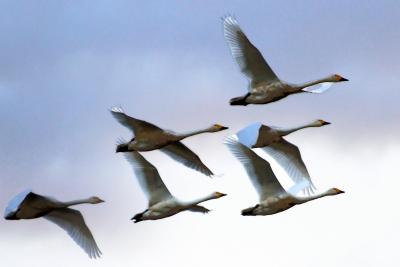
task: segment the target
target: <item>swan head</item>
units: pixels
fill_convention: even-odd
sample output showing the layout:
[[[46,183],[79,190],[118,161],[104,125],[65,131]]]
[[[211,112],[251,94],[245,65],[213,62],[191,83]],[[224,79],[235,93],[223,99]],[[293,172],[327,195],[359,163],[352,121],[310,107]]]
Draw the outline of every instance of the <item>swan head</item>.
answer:
[[[88,201],[90,204],[96,204],[105,202],[105,201],[96,196],[92,196],[94,197],[90,197]]]
[[[327,191],[327,195],[336,195],[340,194],[345,193],[344,191],[337,188],[332,188]]]
[[[330,82],[342,82],[347,81],[349,80],[345,78],[340,75],[336,74],[335,74],[330,77],[329,78]]]
[[[215,124],[211,126],[211,131],[215,132],[222,131],[227,129],[229,128],[222,125],[218,124]]]
[[[215,198],[220,198],[226,196],[227,194],[219,192],[214,192],[213,195]]]

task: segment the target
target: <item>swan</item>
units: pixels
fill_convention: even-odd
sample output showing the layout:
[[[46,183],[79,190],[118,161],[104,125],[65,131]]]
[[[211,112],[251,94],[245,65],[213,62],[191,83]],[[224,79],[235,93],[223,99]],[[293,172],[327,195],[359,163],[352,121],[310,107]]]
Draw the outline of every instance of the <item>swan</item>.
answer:
[[[144,212],[134,215],[131,220],[135,223],[146,220],[156,220],[172,216],[178,213],[186,210],[194,212],[206,213],[210,211],[206,208],[198,204],[213,199],[217,199],[227,195],[219,192],[215,192],[207,196],[194,201],[184,202],[177,200],[170,192],[162,180],[156,168],[149,162],[138,152],[133,151],[124,154],[129,163],[130,162],[141,187],[148,199],[148,207]]]
[[[285,140],[283,137],[298,130],[311,127],[320,127],[331,124],[330,123],[320,119],[297,127],[283,128],[264,125],[258,122],[250,125],[239,131],[236,135],[239,142],[244,145],[250,148],[261,148],[279,164],[293,181],[297,183],[300,182],[305,181],[309,184],[303,188],[304,193],[311,194],[315,188],[311,180],[311,178],[305,165],[302,159],[300,151],[297,146]]]
[[[325,91],[334,83],[348,81],[347,79],[337,74],[328,76],[328,77],[300,84],[293,84],[285,82],[279,79],[268,64],[259,51],[248,39],[233,16],[225,16],[223,20],[224,36],[230,48],[231,54],[238,64],[242,73],[249,79],[248,93],[246,95],[230,99],[230,105],[265,104],[279,100],[291,94],[307,92],[314,93],[321,93]]]
[[[249,208],[242,210],[242,215],[245,216],[266,215],[270,215],[278,213],[288,209],[296,205],[302,204],[313,200],[327,196],[331,196],[343,193],[345,192],[336,188],[331,188],[319,194],[316,194],[312,196],[297,196],[285,190],[279,182],[272,170],[270,164],[245,145],[241,144],[236,138],[231,136],[225,139],[225,143],[233,154],[243,165],[249,177],[259,196],[259,204]],[[300,183],[296,185],[304,186],[305,182]]]
[[[117,146],[116,152],[141,151],[149,151],[159,149],[175,160],[190,168],[209,176],[213,175],[212,171],[204,164],[198,156],[180,141],[185,138],[202,133],[210,133],[222,131],[229,128],[219,124],[215,124],[204,129],[182,134],[178,134],[171,131],[167,131],[145,121],[136,119],[125,114],[121,108],[114,108],[111,109],[111,113],[121,124],[129,129],[133,132],[134,136],[129,142],[121,141]]]
[[[66,202],[62,202],[50,197],[42,196],[34,193],[30,190],[26,190],[15,196],[9,203],[5,210],[4,218],[8,220],[33,219],[42,217],[54,223],[66,231],[71,238],[87,253],[90,258],[95,258],[100,257],[101,252],[97,245],[91,232],[85,222],[81,213],[77,210],[69,208],[71,206],[88,203],[91,204],[96,204],[104,202],[104,201],[97,197],[92,197],[85,199],[77,200]]]

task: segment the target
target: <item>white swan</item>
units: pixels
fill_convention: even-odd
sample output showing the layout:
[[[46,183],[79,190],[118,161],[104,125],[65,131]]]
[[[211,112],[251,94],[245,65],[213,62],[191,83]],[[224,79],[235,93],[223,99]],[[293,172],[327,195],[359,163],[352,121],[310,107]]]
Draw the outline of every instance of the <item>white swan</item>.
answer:
[[[301,84],[291,84],[280,80],[267,63],[259,51],[249,40],[241,29],[234,17],[230,16],[223,17],[224,36],[230,48],[233,57],[237,62],[242,72],[250,81],[247,94],[243,96],[237,97],[230,100],[230,105],[265,104],[279,100],[291,94],[306,92],[317,93],[321,93],[325,91],[334,83],[348,80],[336,74],[325,78]],[[321,85],[318,87],[311,87],[315,85]]]
[[[177,134],[171,131],[167,131],[147,122],[133,118],[125,114],[121,108],[112,108],[111,113],[119,122],[133,132],[134,136],[128,143],[122,142],[117,146],[116,152],[141,151],[149,151],[159,149],[175,160],[190,168],[191,168],[208,176],[214,175],[211,171],[201,160],[197,155],[182,143],[178,141],[194,135],[205,133],[209,133],[218,132],[229,128],[218,124],[216,124],[204,129],[191,132],[184,134]]]
[[[186,210],[196,212],[206,213],[210,211],[208,209],[198,204],[208,200],[215,199],[225,196],[225,194],[218,192],[213,193],[210,195],[194,201],[186,202],[179,201],[171,194],[166,186],[163,182],[156,168],[142,156],[139,152],[134,151],[132,152],[124,153],[127,160],[131,163],[136,176],[142,189],[145,193],[148,199],[148,208],[143,212],[132,217],[135,223],[146,220],[155,220],[165,218]]]
[[[62,202],[49,197],[47,197],[36,194],[29,190],[27,190],[17,195],[11,200],[6,208],[4,218],[7,220],[33,219],[42,217],[54,223],[66,231],[71,238],[88,254],[90,258],[95,258],[100,257],[101,252],[96,243],[92,234],[87,226],[81,213],[74,209],[69,208],[70,206],[88,203],[91,204],[96,204],[104,202],[104,201],[97,197],[92,197],[84,199],[66,202]]]
[[[288,175],[294,182],[299,183],[305,181],[307,182],[308,186],[304,187],[304,193],[311,194],[315,188],[311,180],[311,178],[303,161],[298,147],[287,141],[283,137],[295,131],[310,127],[321,127],[325,125],[329,125],[330,123],[323,120],[316,120],[316,121],[296,127],[284,128],[263,125],[260,123],[255,123],[250,125],[239,131],[236,135],[240,143],[250,148],[261,148],[270,156],[277,161],[281,167],[285,170]]]
[[[242,215],[246,216],[251,215],[270,215],[284,211],[296,205],[302,204],[322,197],[335,195],[343,193],[345,192],[336,188],[332,188],[322,193],[311,196],[303,197],[295,196],[288,192],[283,188],[274,174],[269,163],[260,157],[249,148],[239,142],[233,137],[228,137],[225,141],[225,143],[231,151],[234,156],[242,163],[252,183],[259,195],[259,204],[249,208],[242,210]]]

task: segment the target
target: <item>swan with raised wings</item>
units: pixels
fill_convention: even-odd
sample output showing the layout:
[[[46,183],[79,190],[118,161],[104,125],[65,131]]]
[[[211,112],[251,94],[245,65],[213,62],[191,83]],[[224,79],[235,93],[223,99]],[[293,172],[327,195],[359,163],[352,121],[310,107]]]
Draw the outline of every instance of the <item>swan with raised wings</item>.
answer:
[[[33,219],[42,217],[54,223],[66,231],[71,238],[87,253],[90,258],[95,258],[100,257],[101,253],[91,232],[85,222],[81,213],[77,210],[69,208],[71,206],[88,203],[89,204],[96,204],[104,202],[104,201],[97,197],[92,197],[84,199],[66,202],[58,201],[53,198],[39,195],[27,190],[17,195],[11,200],[6,208],[4,218],[8,220]]]
[[[149,151],[159,149],[175,160],[190,168],[209,176],[213,175],[212,171],[205,165],[197,155],[180,141],[188,137],[204,133],[212,133],[222,131],[229,128],[219,124],[215,124],[204,129],[182,134],[178,134],[168,130],[164,130],[148,122],[130,117],[120,108],[112,108],[111,113],[121,124],[129,129],[133,132],[134,136],[129,142],[122,142],[117,145],[116,152],[141,151]]]
[[[285,190],[277,179],[268,162],[259,156],[251,149],[239,142],[236,138],[231,136],[226,139],[225,143],[233,154],[243,165],[249,177],[259,196],[259,203],[252,207],[242,210],[242,215],[246,216],[265,215],[270,215],[278,213],[288,209],[296,205],[302,204],[313,200],[327,196],[331,196],[344,193],[344,191],[334,188],[329,189],[324,192],[310,196],[297,196]],[[302,186],[301,184],[297,184],[298,186]],[[302,184],[306,184],[304,181]]]
[[[297,146],[285,140],[283,137],[298,130],[311,127],[321,127],[325,125],[329,125],[330,123],[323,120],[317,120],[310,123],[295,127],[284,128],[264,125],[258,122],[250,125],[239,131],[236,135],[240,143],[250,148],[261,148],[279,164],[293,181],[297,183],[305,181],[308,186],[303,188],[304,193],[311,194],[315,188],[311,180],[311,178],[305,165],[302,159],[300,151]]]
[[[246,95],[230,99],[230,105],[265,104],[279,100],[289,95],[306,92],[315,93],[321,93],[325,91],[334,83],[348,81],[348,80],[337,74],[328,76],[328,77],[300,84],[293,84],[285,82],[279,79],[263,57],[259,50],[252,44],[241,29],[235,18],[231,16],[227,16],[223,18],[224,36],[230,48],[232,56],[237,62],[241,71],[249,80],[248,92]]]
[[[206,213],[210,210],[198,204],[206,201],[219,198],[227,195],[219,192],[215,192],[203,198],[194,201],[184,202],[177,199],[172,195],[162,180],[156,168],[149,162],[138,152],[132,151],[125,154],[126,159],[130,162],[141,187],[148,199],[148,208],[143,212],[132,217],[135,223],[146,220],[156,220],[172,216],[183,211],[188,211]]]

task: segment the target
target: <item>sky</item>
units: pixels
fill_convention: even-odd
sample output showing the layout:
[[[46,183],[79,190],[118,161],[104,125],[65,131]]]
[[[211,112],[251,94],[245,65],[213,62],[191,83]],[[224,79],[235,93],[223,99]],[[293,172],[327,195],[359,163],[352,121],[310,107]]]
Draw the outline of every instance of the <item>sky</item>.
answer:
[[[64,201],[96,195],[107,201],[103,204],[78,206],[104,255],[101,259],[92,260],[58,227],[43,219],[18,221],[0,220],[0,252],[2,264],[10,266],[114,266],[241,266],[245,265],[286,266],[394,266],[400,238],[397,191],[400,184],[396,165],[399,161],[399,108],[400,30],[400,2],[394,1],[160,1],[0,1],[0,150],[0,209],[4,209],[11,197],[28,188]],[[316,120],[323,119],[333,124],[322,128],[307,129],[292,134],[286,139],[299,146],[315,185],[322,190],[335,186],[345,191],[342,195],[320,199],[272,216],[242,217],[240,210],[257,204],[258,198],[243,168],[223,144],[223,138],[254,122],[280,126],[292,126]],[[163,220],[133,224],[129,219],[146,208],[147,201],[124,157],[114,151],[118,137],[130,138],[131,133],[114,120],[107,109],[121,105],[128,114],[178,132],[201,128],[216,122],[231,127],[228,131],[191,137],[184,141],[219,176],[211,179],[182,166],[158,151],[147,152],[143,155],[155,165],[172,193],[183,200],[190,200],[217,191],[228,193],[227,197],[204,203],[212,212],[206,215],[185,212]],[[306,94],[290,96],[273,104],[242,107],[229,106],[229,99],[246,93],[247,81],[238,70],[223,37],[221,16],[233,13],[248,37],[259,48],[280,79],[291,82],[303,82],[336,73],[348,78],[349,82],[337,84],[324,94]],[[279,166],[272,166],[279,174]]]

